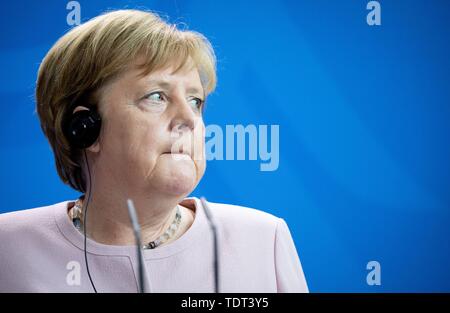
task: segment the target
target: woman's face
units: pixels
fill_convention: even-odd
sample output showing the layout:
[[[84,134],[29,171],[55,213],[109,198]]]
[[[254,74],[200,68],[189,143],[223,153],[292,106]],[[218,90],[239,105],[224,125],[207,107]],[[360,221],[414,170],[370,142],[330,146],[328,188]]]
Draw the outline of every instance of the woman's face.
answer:
[[[196,186],[204,173],[206,164],[204,153],[204,127],[202,112],[204,93],[197,68],[185,68],[173,74],[173,65],[166,68],[155,71],[144,77],[140,76],[138,68],[129,70],[100,90],[99,97],[99,110],[102,117],[102,130],[99,141],[89,149],[96,152],[96,168],[102,171],[103,177],[109,177],[111,183],[117,184],[126,190],[139,190],[172,196],[183,196],[189,194]]]

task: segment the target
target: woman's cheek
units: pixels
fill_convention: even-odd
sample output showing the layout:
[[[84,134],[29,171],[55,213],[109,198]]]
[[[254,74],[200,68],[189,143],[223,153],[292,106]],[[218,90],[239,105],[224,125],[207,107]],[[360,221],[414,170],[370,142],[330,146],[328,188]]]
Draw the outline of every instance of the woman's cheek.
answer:
[[[195,160],[196,173],[195,182],[195,186],[199,183],[203,176],[205,172],[206,168],[206,161],[204,158],[200,160]]]
[[[151,101],[144,99],[138,103],[138,107],[140,110],[142,114],[151,114],[155,116],[153,117],[158,117],[163,114],[166,110],[167,106],[167,103],[162,103],[164,102],[159,103],[155,103]]]
[[[195,159],[200,161],[205,159],[205,153],[204,149],[205,145],[205,127],[202,119],[197,122],[198,123],[194,129],[193,136],[194,143],[193,148],[193,155]]]

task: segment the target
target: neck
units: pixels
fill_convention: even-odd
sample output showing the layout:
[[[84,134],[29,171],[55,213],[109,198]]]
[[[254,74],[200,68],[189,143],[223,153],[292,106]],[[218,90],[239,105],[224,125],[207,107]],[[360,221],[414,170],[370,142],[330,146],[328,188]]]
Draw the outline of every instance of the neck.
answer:
[[[110,245],[135,245],[135,239],[128,211],[126,202],[128,198],[132,199],[136,209],[141,230],[142,243],[144,244],[154,240],[163,234],[172,223],[175,217],[177,205],[184,197],[161,197],[161,195],[149,194],[132,194],[124,195],[120,191],[108,192],[96,189],[91,195],[88,205],[87,218],[86,222],[87,226],[86,231],[88,237],[100,243]],[[89,195],[87,193],[83,202],[83,210],[85,210]]]

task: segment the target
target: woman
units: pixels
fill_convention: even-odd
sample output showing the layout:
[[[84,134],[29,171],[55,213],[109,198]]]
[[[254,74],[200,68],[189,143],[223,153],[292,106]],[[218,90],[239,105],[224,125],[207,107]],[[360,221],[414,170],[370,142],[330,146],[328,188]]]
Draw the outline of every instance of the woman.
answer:
[[[216,80],[214,53],[207,39],[195,32],[179,30],[163,21],[154,13],[134,10],[118,10],[99,16],[73,29],[57,41],[45,57],[39,69],[36,91],[37,109],[42,128],[54,152],[57,169],[62,181],[83,194],[77,201],[66,201],[45,207],[0,215],[0,291],[57,292],[135,292],[139,290],[139,269],[143,269],[146,292],[308,292],[307,286],[300,262],[288,228],[284,220],[258,210],[217,203],[203,203],[195,197],[186,198],[198,184],[205,171],[203,108],[206,98],[215,88]],[[143,266],[139,267],[134,235],[127,207],[128,198],[134,204],[141,230]],[[208,212],[212,215],[212,225],[208,224]],[[210,229],[215,224],[215,233]]]

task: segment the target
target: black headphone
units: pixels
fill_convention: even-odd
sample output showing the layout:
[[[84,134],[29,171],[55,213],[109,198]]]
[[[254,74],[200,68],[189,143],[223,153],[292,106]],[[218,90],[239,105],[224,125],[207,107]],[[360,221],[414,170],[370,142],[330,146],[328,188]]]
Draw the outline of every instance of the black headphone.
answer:
[[[84,149],[95,143],[99,136],[101,128],[101,118],[94,106],[88,106],[87,108],[76,112],[72,114],[74,109],[73,106],[69,112],[71,115],[66,118],[63,123],[63,132],[65,137],[73,148]],[[91,276],[87,257],[86,240],[87,242],[86,229],[88,227],[83,227],[84,239],[84,255],[86,267],[89,279],[95,293],[97,293],[97,290]],[[88,205],[90,201],[91,193],[91,183],[89,183],[89,195],[86,204],[83,224],[87,226],[86,222],[88,210]],[[88,161],[86,153],[86,150],[83,150],[89,178],[89,182],[91,182],[91,175]]]
[[[101,118],[97,111],[94,107],[90,106],[87,110],[81,110],[74,113],[70,115],[66,122],[64,128],[63,126],[65,136],[73,148],[83,149],[88,147],[95,143],[99,136],[101,128]]]

